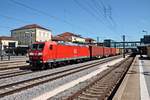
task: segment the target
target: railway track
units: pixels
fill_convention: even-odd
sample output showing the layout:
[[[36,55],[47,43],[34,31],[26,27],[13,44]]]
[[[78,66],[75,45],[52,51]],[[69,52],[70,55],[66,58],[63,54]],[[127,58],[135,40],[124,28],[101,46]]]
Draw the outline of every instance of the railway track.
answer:
[[[26,61],[19,60],[21,61],[16,61],[4,62],[0,63],[0,72],[2,70],[6,70],[19,68],[23,68],[25,66],[30,65],[26,63]]]
[[[9,63],[14,64],[12,63],[21,62],[26,62],[26,60],[24,59],[22,60],[16,60],[8,61],[4,61],[0,62],[0,65],[4,65],[3,64],[5,65]]]
[[[106,70],[100,74],[96,76],[96,78],[88,85],[75,93],[66,99],[67,100],[112,100],[113,96],[115,93],[117,89],[121,83],[124,77],[128,70],[134,59],[134,57],[128,57],[130,58],[126,59],[123,61],[115,65],[110,67],[108,70]]]
[[[94,67],[100,64],[102,64],[112,60],[115,59],[119,58],[120,56],[119,57],[115,57],[107,59],[104,59],[104,60],[92,63],[81,66],[76,67],[68,69],[64,69],[63,71],[60,71],[52,73],[45,75],[30,79],[21,81],[14,83],[8,84],[1,86],[0,87],[0,97],[2,97],[18,92],[22,90],[27,90],[25,89],[31,88],[38,85],[51,81],[67,76],[73,74],[84,70],[89,69],[92,67]]]
[[[20,67],[16,66],[18,67],[10,67],[10,69],[8,68],[3,68],[3,70],[0,70],[0,79],[8,78],[17,76],[22,75],[34,73],[34,71],[31,71],[29,67],[30,66],[22,66],[19,68],[26,68],[29,70],[23,70],[17,69]],[[5,70],[7,71],[2,71]],[[119,57],[120,57],[120,56],[119,55]],[[116,57],[115,56],[115,58],[116,58]],[[117,58],[118,58],[118,57],[117,56]],[[0,67],[0,69],[1,69],[1,68]],[[16,69],[16,70],[15,71],[15,69]],[[13,72],[13,70],[14,70],[14,71]]]
[[[28,64],[20,64],[22,65],[18,65],[10,66],[12,65],[4,67],[0,67],[0,71],[4,70],[15,69],[23,69],[29,66]]]
[[[33,71],[29,70],[15,70],[17,71],[13,71],[1,72],[0,75],[0,79],[8,78],[17,76],[22,75],[33,73]]]

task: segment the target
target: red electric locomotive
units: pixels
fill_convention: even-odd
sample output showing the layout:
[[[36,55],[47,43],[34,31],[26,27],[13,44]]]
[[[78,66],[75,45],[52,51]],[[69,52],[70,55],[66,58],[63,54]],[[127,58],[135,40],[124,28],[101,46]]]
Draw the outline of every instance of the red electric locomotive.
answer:
[[[35,67],[39,67],[43,69],[44,68],[51,67],[52,65],[53,64],[58,62],[62,62],[75,60],[82,59],[90,58],[90,55],[88,46],[84,45],[71,45],[61,44],[56,42],[52,42],[48,41],[50,42],[36,42],[32,44],[31,49],[29,55],[29,61],[30,65],[31,65]]]

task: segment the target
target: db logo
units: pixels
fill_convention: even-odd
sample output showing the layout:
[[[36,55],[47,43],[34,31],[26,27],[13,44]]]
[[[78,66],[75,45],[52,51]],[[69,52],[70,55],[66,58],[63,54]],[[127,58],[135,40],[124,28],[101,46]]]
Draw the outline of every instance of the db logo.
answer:
[[[77,54],[77,49],[74,49],[74,54]]]

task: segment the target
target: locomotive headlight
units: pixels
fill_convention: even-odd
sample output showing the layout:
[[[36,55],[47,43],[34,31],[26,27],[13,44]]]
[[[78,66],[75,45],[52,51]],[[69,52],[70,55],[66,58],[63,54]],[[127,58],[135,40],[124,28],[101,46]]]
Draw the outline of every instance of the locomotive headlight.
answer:
[[[29,53],[30,56],[33,56],[35,54],[33,53]]]
[[[38,56],[42,56],[44,54],[42,53],[38,53]]]

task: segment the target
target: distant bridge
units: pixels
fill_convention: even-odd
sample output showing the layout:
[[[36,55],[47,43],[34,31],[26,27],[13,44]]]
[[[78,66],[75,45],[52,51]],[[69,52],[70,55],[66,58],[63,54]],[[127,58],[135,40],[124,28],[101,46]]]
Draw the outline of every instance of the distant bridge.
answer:
[[[125,48],[132,48],[130,49],[135,48],[137,48],[137,46],[141,46],[141,42],[139,41],[127,41],[123,42],[111,42],[112,46],[118,48],[123,48],[123,43],[125,43]]]

